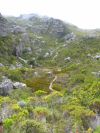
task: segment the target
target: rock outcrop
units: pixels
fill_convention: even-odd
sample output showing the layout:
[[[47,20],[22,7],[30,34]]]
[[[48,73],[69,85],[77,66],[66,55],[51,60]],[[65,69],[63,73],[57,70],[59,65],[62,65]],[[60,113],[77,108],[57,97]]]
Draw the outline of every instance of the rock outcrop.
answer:
[[[7,18],[6,20],[1,14],[0,12],[0,36],[3,37],[7,36],[9,31],[8,24]]]
[[[16,19],[23,20],[25,21],[26,20],[29,22],[31,22],[24,25],[28,28],[25,29],[29,30],[34,33],[39,34],[48,34],[52,36],[59,37],[57,38],[62,37],[63,37],[68,33],[70,33],[70,31],[67,25],[62,21],[61,20],[47,17],[43,16],[45,17],[42,17],[38,15],[34,14],[28,14],[30,15],[25,14],[27,15],[22,15]]]
[[[9,79],[7,77],[3,77],[3,79],[1,83],[0,84],[0,95],[1,95],[5,96],[10,94],[13,89],[22,89],[27,87],[26,84],[19,82],[13,82]]]
[[[13,87],[13,83],[10,79],[4,78],[2,82],[0,84],[0,95],[5,95],[3,96],[7,95],[12,91]]]
[[[0,67],[4,67],[5,66],[1,63],[0,62]]]
[[[71,33],[70,33],[66,35],[65,34],[64,40],[67,41],[75,40],[76,36],[73,32]]]
[[[19,82],[15,82],[14,84],[13,82],[13,87],[16,89],[21,89],[26,88],[26,84]]]

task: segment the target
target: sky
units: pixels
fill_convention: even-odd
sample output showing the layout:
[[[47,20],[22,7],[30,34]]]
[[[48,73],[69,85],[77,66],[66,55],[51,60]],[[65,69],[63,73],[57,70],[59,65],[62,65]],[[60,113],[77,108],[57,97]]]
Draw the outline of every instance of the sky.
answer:
[[[63,20],[67,22],[75,25],[79,27],[80,28],[87,29],[91,29],[100,28],[100,0],[0,0],[0,11],[3,15],[18,16],[21,14],[28,14],[33,13],[41,15],[46,16],[57,18]]]

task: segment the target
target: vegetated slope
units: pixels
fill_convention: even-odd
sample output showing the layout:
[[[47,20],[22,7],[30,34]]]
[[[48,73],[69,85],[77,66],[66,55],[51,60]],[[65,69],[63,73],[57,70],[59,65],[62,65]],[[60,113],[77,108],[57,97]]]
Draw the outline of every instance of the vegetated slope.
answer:
[[[84,31],[72,25],[66,23],[60,20],[46,17],[41,17],[32,13],[31,15],[22,15],[17,18],[13,17],[9,17],[5,19],[1,14],[0,19],[0,29],[2,28],[5,31],[0,30],[0,92],[1,95],[0,100],[0,104],[1,118],[4,122],[5,133],[8,132],[12,133],[16,130],[17,133],[33,133],[31,132],[40,133],[59,133],[82,132],[86,131],[89,133],[94,132],[99,133],[100,129],[100,74],[100,34],[99,30]]]

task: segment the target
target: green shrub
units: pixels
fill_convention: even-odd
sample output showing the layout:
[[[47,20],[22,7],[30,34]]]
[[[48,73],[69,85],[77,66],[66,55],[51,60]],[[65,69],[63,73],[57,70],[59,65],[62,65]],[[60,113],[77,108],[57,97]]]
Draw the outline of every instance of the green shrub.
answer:
[[[28,133],[33,133],[31,132],[38,133],[46,133],[45,129],[43,124],[37,121],[33,120],[26,120],[22,122],[22,128],[21,126],[22,133],[25,133],[23,132]]]

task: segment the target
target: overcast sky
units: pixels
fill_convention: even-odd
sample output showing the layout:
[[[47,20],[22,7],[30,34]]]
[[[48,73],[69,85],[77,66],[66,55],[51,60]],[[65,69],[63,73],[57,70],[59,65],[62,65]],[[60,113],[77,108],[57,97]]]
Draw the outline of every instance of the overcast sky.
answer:
[[[67,21],[65,22],[69,22],[81,28],[88,29],[100,28],[100,0],[0,0],[0,12],[4,15],[12,15],[17,16],[21,14],[38,13],[36,14],[45,15],[52,17],[58,18]]]

